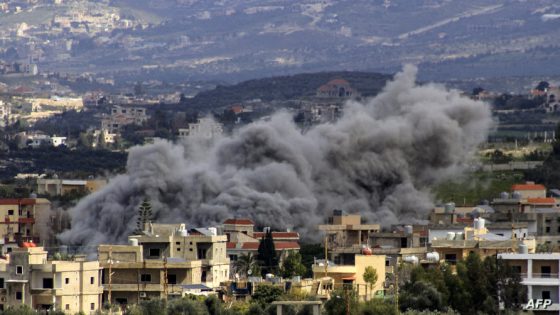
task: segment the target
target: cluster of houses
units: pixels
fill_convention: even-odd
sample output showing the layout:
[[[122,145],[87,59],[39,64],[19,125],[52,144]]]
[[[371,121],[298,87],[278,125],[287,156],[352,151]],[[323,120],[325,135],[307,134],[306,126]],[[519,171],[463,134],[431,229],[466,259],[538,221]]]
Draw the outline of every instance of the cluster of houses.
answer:
[[[314,277],[285,279],[271,275],[265,279],[254,275],[245,277],[236,271],[236,261],[243,255],[256,254],[265,232],[257,230],[254,222],[245,218],[232,218],[215,227],[192,228],[183,223],[171,224],[146,223],[143,230],[129,236],[127,245],[105,244],[96,248],[96,258],[71,254],[66,246],[54,246],[48,242],[51,217],[49,200],[39,198],[0,199],[0,227],[2,255],[0,259],[0,309],[19,304],[27,304],[36,309],[60,309],[68,313],[93,313],[107,302],[123,306],[137,303],[145,299],[181,297],[190,294],[200,295],[217,294],[226,299],[246,299],[261,282],[270,282],[287,290],[296,288],[316,297],[327,299],[332,290],[345,286],[353,286],[361,299],[367,299],[375,295],[392,294],[399,288],[394,274],[401,264],[419,265],[428,268],[444,262],[453,266],[474,252],[482,257],[497,256],[519,270],[528,293],[527,299],[546,299],[552,301],[546,311],[558,312],[560,308],[560,253],[553,252],[560,244],[560,201],[550,195],[558,194],[538,184],[526,183],[513,186],[511,192],[503,193],[491,203],[474,207],[458,207],[450,203],[432,210],[429,224],[395,226],[387,232],[378,224],[365,223],[360,214],[348,214],[341,210],[334,210],[327,222],[317,227],[324,239],[328,259],[316,259],[311,267]],[[281,264],[287,255],[300,250],[300,234],[287,230],[270,232]],[[62,194],[73,185],[83,184],[84,189],[98,189],[104,183],[81,183],[54,179],[40,181],[43,191],[53,194]],[[372,288],[366,283],[363,276],[368,265],[374,267],[380,278]]]

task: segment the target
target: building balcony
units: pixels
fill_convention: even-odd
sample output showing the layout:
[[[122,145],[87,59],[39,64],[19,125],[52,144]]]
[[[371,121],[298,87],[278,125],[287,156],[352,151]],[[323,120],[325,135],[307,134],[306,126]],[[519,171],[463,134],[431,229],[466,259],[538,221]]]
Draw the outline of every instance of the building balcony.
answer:
[[[111,290],[114,291],[137,291],[158,292],[162,292],[163,290],[163,285],[161,284],[146,284],[140,283],[139,285],[136,283],[130,284],[132,283],[124,284],[114,284],[114,282],[111,286]],[[103,288],[104,292],[109,290],[109,285],[104,283]],[[170,287],[169,284],[168,287]]]
[[[20,218],[18,219],[18,223],[25,224],[33,224],[35,223],[35,219],[32,217],[23,217],[25,218]]]
[[[526,285],[531,285],[554,286],[560,286],[560,279],[559,274],[555,273],[532,273],[530,276],[526,273],[521,273],[522,283]]]

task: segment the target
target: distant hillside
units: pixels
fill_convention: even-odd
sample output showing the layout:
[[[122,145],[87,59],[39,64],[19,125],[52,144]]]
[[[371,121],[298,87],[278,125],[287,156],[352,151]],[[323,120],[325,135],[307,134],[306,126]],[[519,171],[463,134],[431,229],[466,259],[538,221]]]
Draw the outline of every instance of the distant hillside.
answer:
[[[283,76],[245,81],[231,86],[218,86],[213,90],[201,92],[196,96],[188,101],[188,106],[193,107],[216,108],[251,100],[258,99],[265,101],[281,101],[312,97],[315,95],[317,88],[331,80],[339,78],[347,80],[353,88],[357,89],[363,96],[371,96],[375,95],[382,89],[386,82],[392,76],[386,74],[359,72],[328,72],[300,74],[291,76]]]

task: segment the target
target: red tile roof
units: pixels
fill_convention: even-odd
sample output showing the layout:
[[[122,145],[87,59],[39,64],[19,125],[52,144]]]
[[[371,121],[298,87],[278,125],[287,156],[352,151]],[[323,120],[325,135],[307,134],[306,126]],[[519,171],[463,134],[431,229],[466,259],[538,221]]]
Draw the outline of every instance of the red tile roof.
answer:
[[[300,247],[298,243],[296,242],[275,242],[275,248],[276,250],[293,249],[299,249]]]
[[[36,200],[34,199],[28,198],[25,198],[21,199],[0,199],[0,205],[32,205],[36,204]]]
[[[236,243],[231,242],[227,242],[226,247],[228,249],[232,249],[236,248]]]
[[[228,219],[224,221],[224,224],[228,224],[243,225],[254,225],[254,223],[252,220],[248,219]]]
[[[512,185],[512,191],[535,190],[546,190],[546,188],[544,185],[538,184],[514,184],[516,185]]]
[[[555,204],[556,202],[555,198],[528,198],[527,201],[530,204]]]
[[[349,82],[343,79],[334,79],[330,81],[326,84],[329,85],[349,85]]]
[[[242,249],[247,250],[258,250],[259,244],[258,242],[247,242],[242,244]]]
[[[276,238],[294,238],[299,239],[299,234],[296,232],[272,232],[272,235],[273,239]],[[254,238],[262,238],[265,234],[264,232],[254,232]]]

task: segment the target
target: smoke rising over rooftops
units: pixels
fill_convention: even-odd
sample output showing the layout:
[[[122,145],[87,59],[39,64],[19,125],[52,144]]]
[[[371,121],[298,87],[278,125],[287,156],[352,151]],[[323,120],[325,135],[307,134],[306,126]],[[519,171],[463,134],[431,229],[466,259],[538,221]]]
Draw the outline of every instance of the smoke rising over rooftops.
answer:
[[[129,154],[126,173],[113,178],[104,189],[85,198],[71,210],[72,228],[58,236],[63,243],[79,245],[96,245],[102,243],[122,243],[135,228],[138,206],[144,197],[151,199],[154,222],[171,223],[186,222],[190,227],[217,224],[230,217],[250,217],[259,224],[283,229],[289,227],[301,232],[303,237],[313,237],[316,227],[335,209],[343,209],[349,212],[360,212],[369,222],[387,225],[423,219],[432,206],[429,187],[464,170],[478,144],[485,140],[492,123],[489,107],[484,103],[461,97],[458,91],[450,91],[439,85],[415,85],[416,67],[405,66],[378,96],[363,103],[352,102],[345,106],[343,117],[335,123],[319,125],[302,134],[295,124],[291,116],[285,113],[275,114],[270,121],[254,123],[243,128],[231,136],[209,143],[194,139],[180,144],[162,141],[132,149]]]

